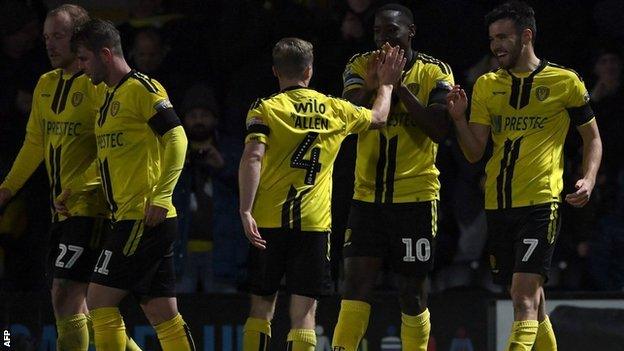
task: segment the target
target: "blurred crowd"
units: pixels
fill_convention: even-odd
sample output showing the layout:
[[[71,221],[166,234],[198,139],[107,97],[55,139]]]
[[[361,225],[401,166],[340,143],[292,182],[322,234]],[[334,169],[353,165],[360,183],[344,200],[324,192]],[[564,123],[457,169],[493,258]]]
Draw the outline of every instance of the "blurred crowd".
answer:
[[[315,74],[311,85],[322,92],[341,96],[343,68],[353,54],[373,49],[373,13],[383,0],[225,0],[199,1],[134,0],[115,7],[102,9],[95,0],[78,2],[97,16],[114,20],[121,32],[125,56],[134,68],[164,84],[190,138],[186,164],[173,197],[179,211],[180,237],[175,253],[179,292],[234,292],[244,289],[247,247],[238,216],[237,168],[243,146],[245,113],[254,99],[274,93],[279,89],[271,71],[271,47],[281,37],[296,36],[313,42],[315,53]],[[553,261],[553,272],[547,287],[562,290],[624,290],[624,143],[617,137],[624,128],[624,86],[623,81],[624,3],[616,0],[594,1],[529,1],[536,10],[538,29],[536,51],[539,57],[576,69],[586,81],[604,144],[604,157],[596,189],[588,206],[580,209],[564,206],[563,225]],[[461,288],[496,289],[490,282],[485,250],[486,234],[483,200],[484,163],[469,164],[463,156],[452,134],[440,145],[437,163],[443,184],[435,271],[431,280],[432,291]],[[6,175],[22,143],[35,85],[39,76],[50,69],[42,39],[42,23],[47,11],[61,2],[37,0],[0,0],[0,170],[0,179]],[[478,76],[496,67],[496,62],[489,53],[483,17],[498,1],[443,0],[439,1],[399,1],[414,10],[417,30],[414,47],[450,64],[457,82],[469,90]],[[35,291],[48,289],[45,277],[49,218],[49,184],[41,168],[4,212],[0,221],[0,291]],[[334,177],[332,252],[334,280],[339,281],[342,242],[352,190],[355,149],[354,139],[346,140],[337,161]],[[571,129],[566,146],[565,192],[571,191],[582,167],[580,137]],[[379,281],[379,289],[394,289],[393,277],[383,275]]]

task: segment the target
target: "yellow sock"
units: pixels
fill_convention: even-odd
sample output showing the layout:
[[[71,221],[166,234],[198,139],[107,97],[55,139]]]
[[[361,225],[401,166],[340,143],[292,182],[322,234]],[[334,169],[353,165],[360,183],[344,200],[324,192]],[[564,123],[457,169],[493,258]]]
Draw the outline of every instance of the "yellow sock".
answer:
[[[169,320],[155,326],[156,331],[163,351],[196,351],[195,346],[188,327],[179,313],[176,316]]]
[[[90,315],[86,315],[88,331],[89,335],[89,345],[95,345],[94,342],[94,335],[92,319],[91,319]],[[134,341],[127,333],[127,329],[126,332],[127,336],[126,343],[126,351],[142,351],[140,348]]]
[[[126,351],[142,351],[140,347],[138,346],[134,340],[127,335],[126,336]]]
[[[526,320],[524,321],[514,321],[509,339],[508,340],[508,345],[505,351],[531,351],[535,340],[538,328],[538,320]]]
[[[557,351],[557,347],[556,338],[550,321],[547,315],[545,319],[539,324],[535,341],[534,348],[537,351]]]
[[[87,351],[89,344],[89,332],[87,326],[87,317],[83,314],[77,314],[57,319],[56,323],[58,336],[57,339],[57,349],[60,351]]]
[[[426,351],[428,343],[431,326],[430,321],[430,314],[427,308],[422,313],[416,316],[407,315],[402,313],[401,335],[402,349],[407,350],[422,351]]]
[[[332,348],[343,351],[356,351],[360,342],[364,335],[367,329],[370,313],[371,306],[366,302],[354,300],[342,300],[338,321],[334,330],[332,344]]]
[[[116,351],[125,351],[126,347],[126,341],[127,337],[123,320],[118,308],[114,307],[104,307],[91,310],[90,314],[93,324],[95,346],[97,350]]]
[[[263,319],[253,318],[248,318],[244,326],[243,341],[243,351],[267,351],[269,346],[271,335],[271,325],[269,321]]]
[[[314,329],[291,329],[287,337],[287,351],[314,351],[316,344],[316,335]]]

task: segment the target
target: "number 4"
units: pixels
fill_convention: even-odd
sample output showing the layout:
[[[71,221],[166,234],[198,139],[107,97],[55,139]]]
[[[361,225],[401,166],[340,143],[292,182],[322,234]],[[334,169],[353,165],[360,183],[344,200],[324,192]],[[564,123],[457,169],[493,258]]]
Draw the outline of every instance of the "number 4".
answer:
[[[316,174],[321,171],[322,164],[319,161],[321,149],[317,147],[312,148],[310,158],[308,161],[303,158],[318,136],[318,133],[314,132],[309,132],[305,137],[303,141],[299,144],[292,157],[290,166],[293,168],[298,168],[306,170],[306,173],[304,183],[307,185],[314,185],[316,178]]]
[[[537,246],[540,240],[536,239],[523,239],[523,243],[529,245],[529,246],[525,254],[522,259],[522,262],[527,262]]]

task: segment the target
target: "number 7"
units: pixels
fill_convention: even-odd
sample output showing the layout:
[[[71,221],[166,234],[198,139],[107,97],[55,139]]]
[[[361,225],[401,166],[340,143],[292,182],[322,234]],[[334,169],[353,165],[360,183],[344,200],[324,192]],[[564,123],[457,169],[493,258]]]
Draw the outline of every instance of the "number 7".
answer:
[[[525,254],[522,259],[522,262],[527,262],[537,246],[539,241],[538,239],[523,239],[523,243],[529,245],[529,246]]]

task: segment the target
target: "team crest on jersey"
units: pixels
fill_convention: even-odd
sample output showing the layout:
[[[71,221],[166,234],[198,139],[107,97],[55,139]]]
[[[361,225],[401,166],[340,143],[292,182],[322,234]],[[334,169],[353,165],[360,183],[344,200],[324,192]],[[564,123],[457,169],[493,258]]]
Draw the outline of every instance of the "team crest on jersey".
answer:
[[[117,116],[115,115],[119,112],[120,106],[120,102],[118,101],[113,101],[110,106],[111,117],[112,116]]]
[[[550,93],[550,89],[548,87],[542,86],[537,87],[537,88],[535,93],[536,97],[539,101],[543,101],[547,99],[548,98]]]
[[[407,85],[408,90],[415,96],[418,95],[418,94],[420,90],[420,85],[417,83],[411,83]]]
[[[79,92],[75,92],[72,96],[71,102],[74,107],[77,107],[82,102],[84,97],[83,93]]]

